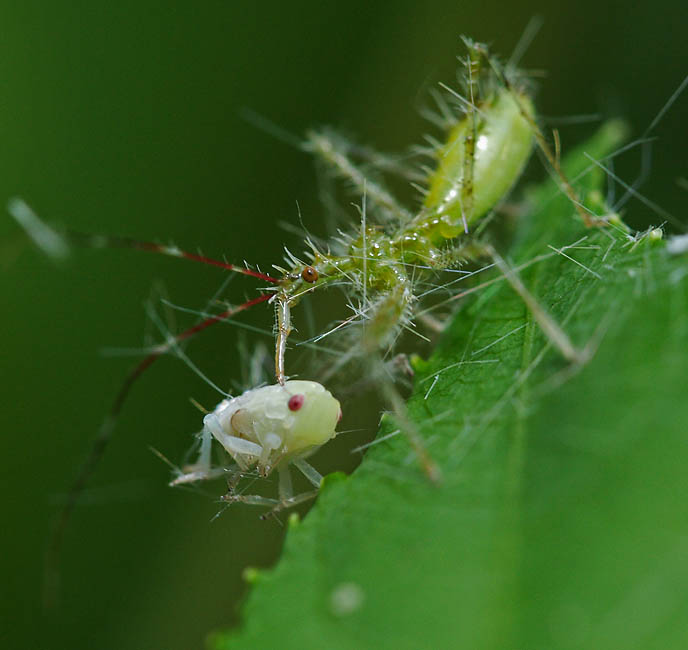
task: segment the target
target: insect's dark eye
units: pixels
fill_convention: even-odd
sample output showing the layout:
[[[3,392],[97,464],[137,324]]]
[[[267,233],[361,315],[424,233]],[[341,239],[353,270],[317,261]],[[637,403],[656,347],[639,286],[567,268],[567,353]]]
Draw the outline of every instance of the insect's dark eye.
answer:
[[[310,266],[306,266],[303,270],[301,274],[302,279],[307,282],[312,283],[317,282],[319,275],[317,271],[314,267]]]

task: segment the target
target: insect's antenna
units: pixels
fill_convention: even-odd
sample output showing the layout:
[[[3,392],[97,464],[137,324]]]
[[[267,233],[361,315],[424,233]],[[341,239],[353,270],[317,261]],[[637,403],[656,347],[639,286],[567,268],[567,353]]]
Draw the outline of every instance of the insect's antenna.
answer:
[[[274,284],[279,283],[278,279],[258,271],[182,250],[178,247],[124,237],[84,233],[69,229],[59,234],[42,221],[22,199],[14,198],[8,202],[8,211],[26,231],[29,236],[42,248],[48,252],[48,247],[45,241],[49,234],[52,238],[57,238],[64,250],[59,256],[65,256],[67,242],[83,247],[94,248],[130,248],[175,257],[182,258],[221,268],[225,270],[257,278]],[[54,242],[49,250],[56,248]]]
[[[96,435],[87,458],[69,491],[66,501],[57,518],[52,532],[46,554],[44,594],[44,604],[47,609],[55,604],[58,589],[58,580],[59,576],[58,565],[64,534],[72,512],[89,479],[103,455],[114,431],[119,415],[134,383],[157,359],[172,349],[178,344],[217,323],[225,321],[240,312],[260,303],[270,300],[273,294],[267,293],[208,318],[157,346],[141,361],[132,369],[125,379]]]
[[[96,235],[67,230],[66,234],[71,241],[78,245],[93,248],[129,248],[175,257],[186,259],[221,268],[225,270],[257,278],[274,284],[279,283],[278,279],[258,271],[182,250],[177,247],[125,237]]]

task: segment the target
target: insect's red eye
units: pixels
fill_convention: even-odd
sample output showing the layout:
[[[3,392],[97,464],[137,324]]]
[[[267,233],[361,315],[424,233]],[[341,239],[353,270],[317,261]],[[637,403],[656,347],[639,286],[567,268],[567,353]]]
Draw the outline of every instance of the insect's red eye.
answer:
[[[317,282],[319,275],[317,271],[314,267],[310,266],[306,266],[303,270],[301,274],[302,279],[307,282],[312,283]]]
[[[302,406],[305,400],[305,396],[301,394],[296,394],[291,396],[288,402],[288,406],[289,410],[294,411],[298,411]]]

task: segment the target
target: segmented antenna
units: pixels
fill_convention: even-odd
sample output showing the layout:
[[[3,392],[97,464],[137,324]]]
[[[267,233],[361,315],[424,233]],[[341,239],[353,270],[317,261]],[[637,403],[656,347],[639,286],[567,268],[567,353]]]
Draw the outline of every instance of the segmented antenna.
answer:
[[[168,256],[181,258],[221,268],[225,270],[257,278],[274,284],[279,283],[279,279],[273,277],[258,271],[182,250],[175,246],[167,245],[125,237],[96,235],[67,230],[65,234],[71,241],[80,246],[92,248],[130,248]]]
[[[281,280],[258,271],[182,250],[175,246],[123,237],[85,233],[68,229],[63,232],[59,232],[39,218],[27,203],[20,198],[14,197],[8,203],[7,208],[9,213],[24,229],[27,234],[42,251],[54,258],[64,258],[68,253],[68,244],[91,248],[130,248],[193,261],[221,268],[225,270],[257,278],[276,285]]]

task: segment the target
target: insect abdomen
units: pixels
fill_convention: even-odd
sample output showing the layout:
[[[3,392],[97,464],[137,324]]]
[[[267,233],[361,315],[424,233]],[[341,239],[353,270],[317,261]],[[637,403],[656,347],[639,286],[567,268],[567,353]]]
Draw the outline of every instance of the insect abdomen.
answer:
[[[425,202],[426,211],[430,212],[443,238],[457,237],[464,230],[464,219],[469,226],[499,202],[518,179],[531,153],[533,142],[533,126],[524,113],[532,118],[534,110],[530,97],[505,88],[497,92],[495,98],[478,106],[474,112],[461,120],[450,132],[446,144],[439,150],[437,168],[429,178],[429,188]],[[470,145],[474,150],[472,181],[472,192],[468,186],[472,180],[466,178],[466,153]],[[475,142],[470,142],[473,120],[475,120]]]

